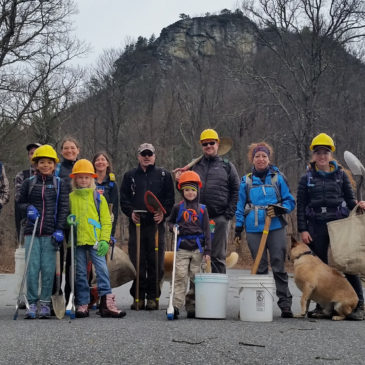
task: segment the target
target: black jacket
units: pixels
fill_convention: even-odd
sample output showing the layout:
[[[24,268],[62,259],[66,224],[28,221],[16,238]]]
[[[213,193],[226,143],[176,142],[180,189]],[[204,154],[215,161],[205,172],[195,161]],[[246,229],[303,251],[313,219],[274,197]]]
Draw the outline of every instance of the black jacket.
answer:
[[[98,183],[96,178],[95,180],[96,188],[96,190],[106,198],[108,204],[112,204],[113,205],[112,212],[114,216],[114,220],[113,222],[111,235],[114,236],[117,222],[118,219],[119,207],[118,189],[116,181],[112,181],[109,174],[107,174],[104,179],[102,183]]]
[[[30,178],[26,179],[23,184],[18,202],[22,210],[25,211],[29,205],[33,205],[38,211],[40,215],[36,235],[39,236],[43,236],[52,235],[55,230],[63,230],[66,225],[66,219],[69,212],[69,204],[68,187],[63,179],[60,180],[56,223],[55,221],[56,207],[56,200],[57,196],[56,189],[54,185],[53,176],[44,176],[39,174],[33,177],[36,181],[29,195]],[[26,234],[32,234],[34,224],[28,221],[27,222],[24,232]]]
[[[297,219],[299,232],[308,231],[308,224],[311,220],[326,221],[330,221],[342,218],[348,216],[348,209],[353,209],[356,204],[352,187],[348,177],[341,167],[334,163],[336,168],[333,172],[324,174],[315,170],[315,163],[311,163],[310,167],[305,175],[301,177],[298,188],[297,195]]]
[[[220,157],[216,156],[217,157],[209,158],[204,157],[191,169],[199,174],[203,185],[200,191],[200,203],[205,204],[208,209],[209,217],[213,219],[218,216],[223,215],[228,219],[230,219],[234,216],[238,199],[239,186],[240,182],[236,169],[233,164],[228,161],[224,160]]]
[[[174,203],[174,187],[171,174],[163,168],[157,167],[153,165],[148,166],[145,173],[143,169],[139,166],[125,173],[120,190],[120,202],[122,211],[131,219],[131,217],[133,210],[147,210],[144,201],[144,195],[147,190],[150,190],[159,200],[166,211],[165,217],[169,216]],[[154,223],[153,214],[147,213],[141,220],[141,224],[145,223],[149,224]]]
[[[71,193],[72,189],[70,176],[69,176],[72,172],[73,167],[76,161],[66,160],[68,159],[63,159],[63,160],[58,166],[57,164],[55,175],[59,177],[64,180],[68,189],[68,193]]]

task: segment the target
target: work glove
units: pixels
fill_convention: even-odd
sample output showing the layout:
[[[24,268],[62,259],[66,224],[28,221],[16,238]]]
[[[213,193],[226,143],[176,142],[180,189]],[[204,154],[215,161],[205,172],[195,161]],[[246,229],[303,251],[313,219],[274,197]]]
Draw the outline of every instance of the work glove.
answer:
[[[269,205],[267,209],[267,215],[271,218],[277,217],[282,215],[285,214],[286,214],[287,210],[283,207],[279,205]]]
[[[64,239],[64,235],[62,230],[56,230],[52,235],[53,243],[56,249],[58,249],[60,248],[62,244]]]
[[[111,245],[115,245],[116,241],[116,240],[114,236],[110,236],[110,239],[109,244]]]
[[[99,241],[98,244],[97,251],[97,255],[100,256],[105,256],[107,253],[109,249],[109,244],[105,241]]]
[[[37,209],[32,205],[29,205],[27,209],[27,217],[30,221],[34,223],[36,220],[40,215]]]
[[[71,225],[76,226],[76,216],[72,214],[70,214],[69,216],[68,214],[67,221],[68,225],[73,226]]]
[[[236,250],[236,251],[240,248],[241,242],[241,236],[243,229],[242,225],[241,227],[236,226],[235,229],[234,246],[235,244]]]

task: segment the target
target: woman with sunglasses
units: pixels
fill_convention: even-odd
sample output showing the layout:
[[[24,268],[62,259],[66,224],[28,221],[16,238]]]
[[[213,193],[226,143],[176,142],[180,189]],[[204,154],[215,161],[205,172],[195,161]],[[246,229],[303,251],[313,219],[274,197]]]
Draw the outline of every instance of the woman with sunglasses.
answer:
[[[332,153],[336,150],[333,139],[325,133],[321,133],[314,138],[310,146],[312,153],[312,160],[309,164],[305,175],[301,177],[297,192],[297,212],[298,230],[304,243],[308,244],[310,248],[324,263],[328,264],[328,258],[329,236],[327,226],[327,222],[343,218],[349,216],[349,209],[355,208],[356,202],[351,184],[351,178],[333,157]],[[346,318],[354,320],[362,320],[364,316],[364,301],[361,281],[357,275],[344,274],[353,287],[359,298],[358,307]],[[325,317],[318,303],[316,307],[313,311],[308,312],[308,317],[319,318]],[[358,203],[362,209],[365,209],[365,200]]]

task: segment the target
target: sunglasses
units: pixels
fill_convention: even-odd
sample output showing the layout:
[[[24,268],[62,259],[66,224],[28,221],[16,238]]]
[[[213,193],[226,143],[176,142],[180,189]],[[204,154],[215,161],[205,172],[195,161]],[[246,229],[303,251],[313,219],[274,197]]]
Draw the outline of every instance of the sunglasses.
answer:
[[[213,146],[214,145],[217,143],[214,141],[210,141],[212,142],[206,142],[202,143],[203,148],[204,147],[207,147],[209,145]]]
[[[143,157],[147,157],[146,156],[150,157],[153,156],[153,152],[148,150],[144,151],[143,151],[139,154]]]

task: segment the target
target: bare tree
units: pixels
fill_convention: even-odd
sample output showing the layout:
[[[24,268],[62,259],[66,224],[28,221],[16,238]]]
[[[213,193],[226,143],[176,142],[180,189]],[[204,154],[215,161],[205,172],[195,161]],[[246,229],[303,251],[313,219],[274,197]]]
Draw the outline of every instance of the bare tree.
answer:
[[[321,93],[326,84],[328,75],[336,70],[336,57],[339,49],[349,50],[363,40],[365,35],[365,3],[361,0],[324,0],[320,1],[312,0],[244,0],[242,4],[243,13],[258,25],[256,32],[258,45],[261,49],[259,53],[262,62],[254,63],[250,72],[251,76],[269,92],[276,104],[277,109],[281,110],[282,117],[287,121],[286,125],[291,136],[292,150],[296,152],[299,166],[303,167],[308,158],[308,146],[313,135],[323,128],[321,117]],[[329,127],[327,131],[332,132]]]
[[[39,111],[44,107],[39,101],[48,86],[54,83],[54,78],[61,79],[60,75],[68,61],[85,52],[87,48],[71,36],[72,29],[70,16],[74,13],[75,9],[73,0],[50,0],[46,1],[36,0],[1,0],[0,31],[0,133],[2,138],[21,122],[31,123],[31,114]],[[65,88],[58,93],[56,88],[53,88],[52,99],[61,98],[65,96]],[[72,81],[66,88],[67,90],[73,83]]]

